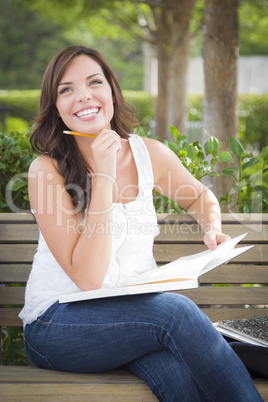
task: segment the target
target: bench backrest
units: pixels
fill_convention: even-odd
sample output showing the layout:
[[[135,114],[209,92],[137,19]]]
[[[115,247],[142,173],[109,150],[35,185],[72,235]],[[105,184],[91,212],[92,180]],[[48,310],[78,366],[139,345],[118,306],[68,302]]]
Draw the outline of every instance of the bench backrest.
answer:
[[[223,231],[233,237],[249,232],[240,244],[255,244],[256,247],[234,259],[231,263],[216,269],[202,276],[200,288],[181,292],[197,303],[206,313],[212,321],[227,319],[267,315],[268,296],[268,214],[243,214],[237,215],[223,214]],[[38,241],[38,229],[33,216],[29,214],[7,213],[0,213],[0,326],[22,326],[18,314],[24,302],[25,285],[31,269],[31,265]],[[188,215],[178,214],[159,214],[158,219],[160,227],[160,235],[155,239],[154,251],[155,257],[159,265],[169,262],[184,255],[194,254],[206,249],[202,241],[203,237],[199,226]]]

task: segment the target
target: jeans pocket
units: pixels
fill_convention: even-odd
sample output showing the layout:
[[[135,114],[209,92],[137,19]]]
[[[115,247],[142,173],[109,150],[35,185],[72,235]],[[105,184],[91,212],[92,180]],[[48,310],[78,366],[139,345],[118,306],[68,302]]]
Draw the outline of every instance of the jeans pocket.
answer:
[[[50,324],[54,316],[57,312],[57,311],[61,306],[58,301],[54,303],[49,307],[48,306],[47,310],[38,317],[37,321],[44,324]]]
[[[24,336],[24,341],[26,353],[28,358],[32,364],[39,368],[54,370],[56,370],[55,369],[48,359],[43,355],[41,354],[36,350],[32,347],[25,337]]]

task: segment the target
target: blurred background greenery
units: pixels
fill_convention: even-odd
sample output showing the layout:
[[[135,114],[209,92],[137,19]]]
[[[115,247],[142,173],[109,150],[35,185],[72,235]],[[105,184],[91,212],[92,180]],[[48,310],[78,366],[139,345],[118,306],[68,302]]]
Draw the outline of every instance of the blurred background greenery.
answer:
[[[117,76],[127,99],[133,106],[144,130],[154,129],[155,120],[155,95],[144,90],[148,79],[148,67],[145,62],[147,49],[145,45],[142,23],[138,24],[135,12],[135,1],[106,1],[82,0],[78,1],[46,0],[1,0],[0,21],[0,131],[24,131],[31,123],[38,109],[39,91],[46,66],[55,53],[66,46],[74,44],[80,44],[98,49],[109,61]],[[267,38],[268,34],[267,0],[241,0],[239,4],[239,52],[241,56],[268,56]],[[259,92],[254,94],[239,94],[239,138],[245,147],[254,145],[259,151],[266,143],[268,118],[267,96]],[[202,56],[205,0],[197,0],[192,11],[191,21],[191,44],[190,53],[191,59]],[[187,121],[198,123],[186,125],[182,133],[192,135],[202,135],[203,109],[204,93],[187,93]],[[143,12],[142,18],[150,15],[145,0],[142,8],[136,12]],[[119,8],[121,18],[114,19],[115,13]]]

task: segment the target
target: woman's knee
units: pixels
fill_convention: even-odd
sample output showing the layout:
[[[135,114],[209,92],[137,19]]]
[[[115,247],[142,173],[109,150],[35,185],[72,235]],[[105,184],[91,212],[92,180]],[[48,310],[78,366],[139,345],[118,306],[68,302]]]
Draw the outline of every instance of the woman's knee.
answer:
[[[157,304],[160,310],[163,310],[164,314],[178,319],[183,319],[196,320],[196,317],[203,317],[204,315],[197,305],[190,299],[182,295],[174,293],[161,293],[157,301]]]
[[[155,310],[152,315],[152,319],[159,323],[164,330],[164,334],[169,334],[174,340],[189,340],[189,334],[193,337],[198,338],[201,333],[206,337],[217,331],[214,329],[212,324],[209,319],[192,300],[182,295],[173,293],[164,293],[157,297],[156,308],[159,310]]]

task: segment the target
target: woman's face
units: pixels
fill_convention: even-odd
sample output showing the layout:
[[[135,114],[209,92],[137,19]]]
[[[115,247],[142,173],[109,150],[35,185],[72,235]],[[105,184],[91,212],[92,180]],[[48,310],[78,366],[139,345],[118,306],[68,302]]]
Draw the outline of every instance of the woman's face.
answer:
[[[112,91],[110,86],[104,75],[102,68],[96,61],[85,55],[80,55],[71,61],[58,85],[56,106],[60,116],[65,124],[71,131],[75,131],[87,134],[97,134],[103,129],[111,129],[110,123],[112,119],[114,111]]]

